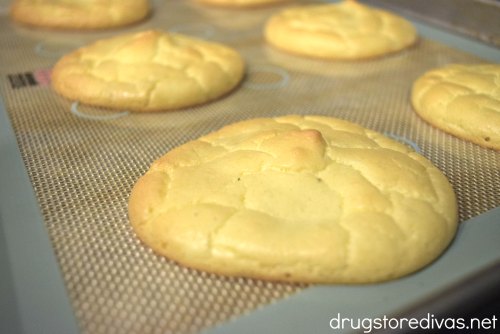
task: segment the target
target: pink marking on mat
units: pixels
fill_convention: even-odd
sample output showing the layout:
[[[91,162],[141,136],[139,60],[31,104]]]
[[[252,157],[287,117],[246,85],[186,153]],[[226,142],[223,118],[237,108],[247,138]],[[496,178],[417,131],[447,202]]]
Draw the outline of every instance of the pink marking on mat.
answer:
[[[38,69],[40,70],[35,70],[33,73],[36,80],[40,86],[46,86],[50,85],[51,79],[51,69]]]

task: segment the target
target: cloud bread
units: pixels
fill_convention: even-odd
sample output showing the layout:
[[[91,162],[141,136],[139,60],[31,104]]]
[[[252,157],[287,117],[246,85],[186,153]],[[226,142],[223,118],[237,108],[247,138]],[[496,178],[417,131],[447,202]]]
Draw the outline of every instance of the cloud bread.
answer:
[[[414,109],[422,118],[434,126],[463,139],[473,142],[484,147],[500,150],[500,64],[477,64],[473,65],[457,64],[452,64],[444,67],[431,70],[424,74],[413,83],[411,99]]]
[[[39,27],[69,29],[100,29],[117,27],[126,25],[137,22],[145,18],[150,11],[149,0],[16,0],[12,3],[10,15],[16,22]]]
[[[457,226],[457,205],[453,189],[443,174],[427,160],[406,146],[375,132],[346,121],[322,116],[293,116],[253,119],[233,124],[176,148],[154,162],[149,170],[136,182],[129,199],[129,218],[138,237],[156,252],[189,267],[219,274],[282,281],[332,283],[364,283],[388,280],[411,273],[430,263],[442,253],[454,236]]]
[[[288,8],[270,18],[265,27],[265,37],[268,43],[278,48],[293,54],[327,59],[350,60],[381,56],[401,50],[410,46],[416,42],[417,38],[416,30],[412,24],[403,18],[389,12],[369,7],[352,0],[348,0],[339,3],[329,4],[307,5]]]
[[[100,41],[65,56],[53,67],[52,78],[53,88],[60,94],[70,99],[97,106],[134,111],[158,111],[188,107],[217,99],[235,88],[243,78],[245,69],[244,60],[236,50],[226,46],[182,35],[154,30],[143,32],[123,35]]]
[[[197,0],[198,2],[207,4],[212,5],[232,7],[251,7],[265,5],[273,4],[283,2],[290,1],[288,0]]]

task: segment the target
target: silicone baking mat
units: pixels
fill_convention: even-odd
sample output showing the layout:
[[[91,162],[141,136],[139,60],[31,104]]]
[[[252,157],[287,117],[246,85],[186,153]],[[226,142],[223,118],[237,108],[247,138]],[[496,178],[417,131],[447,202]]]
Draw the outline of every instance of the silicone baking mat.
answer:
[[[434,0],[431,7],[426,1],[403,0],[363,0],[363,2],[385,8],[389,10],[401,13],[408,16],[439,27],[443,29],[449,30],[478,39],[486,43],[500,47],[500,23],[499,19],[500,13],[500,0]]]
[[[262,27],[266,19],[285,5],[247,10],[204,7],[192,1],[173,1],[155,1],[153,15],[141,24],[105,32],[75,33],[33,29],[19,26],[10,21],[5,10],[1,11],[0,32],[1,47],[0,78],[1,92],[59,264],[80,329],[85,333],[196,333],[288,296],[306,287],[305,285],[275,283],[239,278],[225,278],[184,268],[154,254],[136,239],[127,220],[127,199],[133,184],[148,168],[151,162],[176,146],[228,124],[243,119],[291,114],[318,114],[346,119],[386,134],[411,146],[428,158],[445,173],[453,185],[458,197],[461,222],[500,205],[500,162],[498,153],[450,136],[426,124],[413,112],[408,100],[411,83],[426,70],[450,63],[480,63],[481,59],[425,39],[406,51],[379,59],[351,62],[331,62],[307,59],[285,54],[266,45],[262,37]],[[105,37],[153,28],[174,31],[230,45],[240,51],[247,63],[247,74],[242,85],[230,95],[212,103],[179,111],[151,114],[134,114],[127,111],[113,111],[80,105],[56,95],[50,87],[50,69],[61,56],[77,47]]]

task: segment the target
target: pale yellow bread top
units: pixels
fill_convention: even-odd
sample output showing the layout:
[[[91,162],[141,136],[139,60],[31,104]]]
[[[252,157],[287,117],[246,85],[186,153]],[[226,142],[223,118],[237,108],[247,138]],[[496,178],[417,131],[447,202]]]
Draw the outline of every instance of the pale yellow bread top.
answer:
[[[500,64],[452,64],[444,67],[431,70],[419,77],[413,84],[411,100],[415,111],[425,120],[431,124],[449,133],[461,138],[475,143],[484,147],[500,150]]]
[[[212,5],[227,7],[242,7],[240,8],[253,7],[267,5],[290,1],[288,0],[196,0],[197,2],[205,4]]]
[[[244,60],[236,50],[223,45],[198,39],[184,35],[152,30],[144,32],[129,34],[98,41],[65,56],[54,66],[52,74],[52,85],[57,92],[69,99],[97,106],[134,111],[159,111],[183,108],[208,102],[218,98],[233,90],[243,78],[245,69]]]
[[[343,120],[318,116],[286,116],[275,118],[254,119],[233,124],[176,148],[154,162],[148,172],[138,180],[131,193],[129,201],[129,215],[132,226],[140,239],[158,253],[187,266],[224,275],[241,276],[281,281],[335,283],[362,283],[389,280],[411,273],[429,264],[443,252],[453,238],[457,227],[457,204],[452,188],[444,175],[426,159],[406,146],[375,132]]]
[[[288,8],[272,16],[268,21],[265,27],[265,37],[268,43],[282,50],[299,55],[329,59],[350,60],[376,57],[399,51],[415,43],[417,39],[417,32],[413,25],[403,18],[389,12],[369,7],[354,1],[347,0],[339,3],[327,4],[306,5]]]
[[[143,20],[147,16],[150,11],[150,5],[148,0],[14,0],[12,4],[10,12],[12,19],[20,23],[35,26],[49,28],[72,29],[100,29],[118,27],[134,23]]]

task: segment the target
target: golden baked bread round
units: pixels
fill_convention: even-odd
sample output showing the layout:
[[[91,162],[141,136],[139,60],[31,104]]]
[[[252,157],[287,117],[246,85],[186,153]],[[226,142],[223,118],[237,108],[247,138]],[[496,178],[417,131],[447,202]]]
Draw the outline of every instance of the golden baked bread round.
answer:
[[[416,30],[412,24],[403,18],[389,12],[369,7],[352,0],[347,0],[340,3],[309,5],[288,8],[270,18],[265,27],[265,37],[268,43],[284,51],[299,55],[328,59],[349,60],[376,57],[399,51],[410,46],[416,42],[417,38]]]
[[[156,252],[186,266],[219,274],[282,281],[333,283],[364,283],[388,280],[411,273],[429,264],[441,254],[453,238],[457,227],[457,204],[452,188],[444,175],[426,159],[408,147],[378,133],[346,121],[322,116],[291,116],[254,119],[233,124],[176,148],[154,162],[150,168],[136,183],[129,198],[129,218],[138,237]]]
[[[52,74],[52,86],[60,94],[69,99],[96,106],[133,111],[159,111],[183,108],[208,102],[217,99],[234,89],[244,77],[245,62],[238,52],[227,46],[190,37],[184,35],[152,30],[144,32],[129,34],[98,41],[65,56],[54,66]]]
[[[422,118],[434,126],[444,131],[487,148],[500,150],[500,64],[452,64],[444,67],[431,70],[424,74],[415,81],[412,88],[411,99],[414,109]]]
[[[233,7],[238,8],[251,7],[267,5],[279,3],[288,1],[290,0],[195,0],[204,4],[220,6],[227,7]]]
[[[134,23],[143,20],[147,16],[150,11],[149,0],[76,0],[72,1],[64,0],[14,0],[12,4],[10,13],[13,20],[23,24],[47,28],[74,29],[102,29],[122,26]]]

